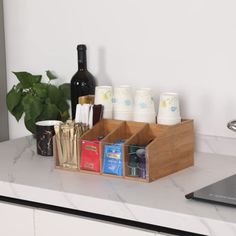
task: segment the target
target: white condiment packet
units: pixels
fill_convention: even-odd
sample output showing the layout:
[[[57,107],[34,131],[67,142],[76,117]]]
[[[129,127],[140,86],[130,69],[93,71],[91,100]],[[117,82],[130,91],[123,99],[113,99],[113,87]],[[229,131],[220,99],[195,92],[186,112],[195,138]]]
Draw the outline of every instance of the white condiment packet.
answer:
[[[89,116],[90,104],[83,104],[82,107],[82,123],[88,125]]]
[[[80,123],[81,121],[81,117],[82,119],[81,115],[81,111],[82,105],[81,104],[77,104],[76,108],[75,123]]]
[[[90,130],[93,126],[93,105],[90,105],[89,119],[88,123],[89,125]]]

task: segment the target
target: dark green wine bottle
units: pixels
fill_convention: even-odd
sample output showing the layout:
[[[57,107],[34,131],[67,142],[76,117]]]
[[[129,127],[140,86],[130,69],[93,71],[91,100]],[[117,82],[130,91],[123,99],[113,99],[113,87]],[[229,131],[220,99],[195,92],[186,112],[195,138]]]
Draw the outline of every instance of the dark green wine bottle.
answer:
[[[92,95],[94,95],[95,91],[95,81],[94,77],[87,69],[86,47],[86,46],[87,45],[79,45],[77,46],[78,56],[78,70],[72,78],[71,81],[71,103],[72,119],[76,118],[75,117],[76,110],[76,106],[78,102],[78,98],[81,96]]]

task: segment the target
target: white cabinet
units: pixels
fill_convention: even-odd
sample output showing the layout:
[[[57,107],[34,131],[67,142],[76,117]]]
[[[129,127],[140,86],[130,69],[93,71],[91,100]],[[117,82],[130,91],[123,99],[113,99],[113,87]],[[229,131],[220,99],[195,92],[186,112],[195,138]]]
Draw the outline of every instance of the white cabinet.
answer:
[[[78,235],[95,236],[93,235],[112,236],[127,236],[125,235],[134,236],[164,236],[170,234],[165,234],[122,225],[86,218],[59,213],[43,210],[39,210],[31,208],[15,205],[14,204],[0,203],[0,236],[13,236],[17,235],[28,236],[40,236],[55,235],[59,236]]]
[[[156,232],[144,230],[138,228],[126,226],[121,225],[77,216],[73,216],[66,214],[59,213],[43,210],[39,210],[28,207],[22,207],[17,205],[4,203],[0,203],[0,235],[9,236],[21,235],[24,236],[40,236],[55,235],[59,236],[78,235],[94,236],[92,235],[113,236],[122,236],[126,235],[133,236],[163,236],[169,234],[164,234]]]
[[[33,209],[31,208],[22,207],[11,204],[4,203],[0,203],[0,235],[3,236],[17,236],[15,235],[24,236],[34,236],[34,222]]]
[[[106,223],[101,221],[85,218],[62,214],[40,210],[35,210],[35,236],[55,235],[60,236],[75,235],[81,235],[92,236],[96,235],[109,236],[123,236],[127,235],[132,236],[152,236],[159,235],[152,231],[147,231],[136,228],[128,227],[110,223]]]

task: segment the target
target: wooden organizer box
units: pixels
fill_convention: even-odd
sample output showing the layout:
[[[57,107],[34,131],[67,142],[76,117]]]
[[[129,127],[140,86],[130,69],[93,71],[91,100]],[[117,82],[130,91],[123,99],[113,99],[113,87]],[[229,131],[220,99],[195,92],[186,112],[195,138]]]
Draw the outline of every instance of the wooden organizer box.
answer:
[[[148,124],[140,122],[134,122],[111,120],[102,120],[98,123],[90,130],[85,133],[78,142],[78,153],[80,150],[81,140],[88,140],[90,141],[99,136],[105,136],[100,142],[100,172],[96,174],[108,175],[112,177],[116,177],[143,182],[151,182],[165,176],[191,166],[194,164],[194,135],[193,120],[183,119],[181,123],[171,126],[155,124]],[[119,176],[102,173],[102,165],[104,144],[109,143],[113,143],[121,139],[127,140],[122,145],[123,171],[123,176]],[[128,176],[128,146],[130,145],[145,146],[146,154],[146,178],[132,177]],[[95,172],[76,169],[78,171],[91,173]],[[55,155],[56,164],[57,162],[57,156]],[[78,154],[78,161],[79,159],[79,153]]]

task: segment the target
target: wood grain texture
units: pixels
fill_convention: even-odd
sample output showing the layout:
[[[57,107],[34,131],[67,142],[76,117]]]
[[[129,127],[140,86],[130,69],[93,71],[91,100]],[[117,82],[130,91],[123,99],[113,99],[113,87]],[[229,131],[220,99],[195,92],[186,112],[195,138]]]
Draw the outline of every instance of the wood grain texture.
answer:
[[[148,164],[149,181],[152,181],[164,176],[168,175],[177,171],[193,165],[194,163],[194,143],[193,120],[186,120],[178,124],[170,127],[152,142],[146,148],[147,152]]]

